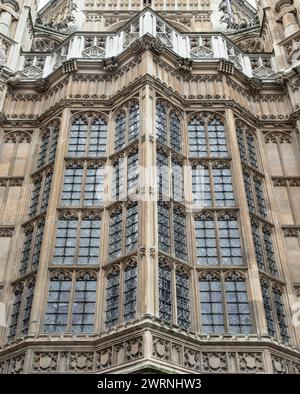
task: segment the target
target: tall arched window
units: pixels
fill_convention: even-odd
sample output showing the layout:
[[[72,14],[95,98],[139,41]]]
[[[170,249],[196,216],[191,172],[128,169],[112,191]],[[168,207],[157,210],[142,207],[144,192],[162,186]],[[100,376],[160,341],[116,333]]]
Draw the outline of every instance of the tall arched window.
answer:
[[[42,133],[40,146],[38,158],[37,167],[39,168],[49,163],[53,162],[55,158],[57,145],[58,141],[59,131],[59,123],[56,119],[48,125]]]
[[[224,121],[216,114],[206,114],[198,114],[192,117],[188,123],[189,145],[190,157],[228,157],[228,150],[226,140]]]
[[[72,120],[70,131],[68,151],[68,156],[84,157],[86,156],[90,157],[105,156],[106,152],[107,140],[107,123],[106,119],[101,116],[97,115],[92,117],[83,114],[76,117]]]
[[[117,151],[136,140],[139,134],[140,126],[140,122],[139,105],[137,101],[130,101],[124,105],[124,106],[117,114],[115,118],[115,129],[114,150]]]
[[[171,105],[167,102],[163,100],[158,100],[156,107],[156,134],[158,142],[166,145],[178,152],[181,152],[182,148],[181,124],[180,117]]]
[[[248,299],[246,284],[243,274],[232,272],[227,273],[205,272],[200,274],[199,287],[199,291],[202,329],[206,333],[223,333],[225,332],[237,334],[250,334],[252,329],[251,317]]]
[[[255,169],[259,168],[257,156],[257,151],[255,139],[253,131],[243,122],[238,120],[236,122],[236,130],[238,143],[240,154],[241,162],[247,164]]]

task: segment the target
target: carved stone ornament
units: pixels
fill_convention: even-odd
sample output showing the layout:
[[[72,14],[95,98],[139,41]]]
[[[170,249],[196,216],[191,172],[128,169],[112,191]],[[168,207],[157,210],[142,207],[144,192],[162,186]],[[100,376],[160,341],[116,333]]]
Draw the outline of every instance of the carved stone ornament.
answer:
[[[131,52],[135,54],[139,54],[147,50],[150,50],[159,55],[160,54],[165,50],[165,46],[162,42],[162,41],[157,38],[155,38],[147,35],[143,37],[134,41],[130,46],[130,48]]]
[[[139,338],[135,338],[128,341],[126,341],[126,356],[127,360],[137,359],[138,358],[142,357],[143,353],[143,338],[141,337],[137,337]]]
[[[262,80],[256,77],[251,77],[253,78],[249,78],[248,83],[248,89],[249,93],[255,95],[259,93],[262,89],[263,88],[263,84]]]
[[[240,371],[245,372],[262,372],[264,371],[263,358],[262,353],[239,353],[238,355],[239,369]]]
[[[110,57],[112,58],[108,58],[102,61],[103,69],[106,72],[110,74],[114,73],[118,68],[119,67],[117,59],[114,57]]]
[[[200,352],[197,351],[193,349],[185,348],[184,351],[184,366],[191,369],[198,370],[200,369]]]
[[[12,227],[0,227],[0,237],[4,238],[8,238],[13,236],[14,230],[14,228]]]
[[[42,93],[48,90],[50,86],[49,80],[45,78],[40,78],[35,81],[34,82],[34,87],[36,91]]]
[[[10,369],[10,373],[13,374],[19,374],[23,373],[23,369],[25,357],[25,355],[21,355],[17,357],[16,357],[11,360]]]
[[[272,360],[273,370],[275,374],[285,374],[286,372],[286,364],[284,359],[280,357],[274,356],[272,356]]]
[[[153,347],[153,356],[161,359],[168,360],[169,360],[170,356],[170,342],[161,338],[154,338]]]
[[[33,370],[36,371],[57,371],[58,353],[54,352],[48,352],[46,353],[35,353],[34,355],[33,366]]]
[[[71,370],[82,371],[91,371],[93,370],[94,362],[94,353],[90,352],[85,352],[83,353],[70,353],[69,358],[69,367]]]
[[[202,354],[203,362],[203,368],[205,371],[216,372],[223,372],[227,371],[227,362],[226,353],[204,353]]]
[[[101,369],[110,367],[112,364],[112,349],[110,348],[112,347],[101,350],[98,354],[97,352],[97,362],[98,368],[100,368]]]

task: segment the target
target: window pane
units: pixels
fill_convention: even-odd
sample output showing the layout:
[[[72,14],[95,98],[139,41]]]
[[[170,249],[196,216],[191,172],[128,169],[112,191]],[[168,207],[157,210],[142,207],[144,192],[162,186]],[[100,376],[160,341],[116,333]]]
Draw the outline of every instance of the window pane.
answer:
[[[179,152],[181,151],[181,126],[179,118],[175,112],[171,110],[170,115],[170,139],[171,147],[175,150]]]
[[[72,332],[76,334],[77,333],[90,333],[94,331],[94,321],[96,298],[96,279],[92,277],[88,274],[85,274],[76,281],[74,297],[73,309],[72,318]]]
[[[177,316],[177,321],[178,325],[186,329],[190,328],[191,323],[190,320],[190,305],[189,282],[189,277],[185,274],[178,271],[176,274],[176,294]]]
[[[169,209],[166,205],[162,203],[158,203],[158,244],[159,250],[164,251],[162,252],[170,253],[170,226]]]
[[[171,271],[169,267],[160,264],[159,269],[159,315],[162,320],[171,321],[172,319],[172,305],[171,282]]]
[[[117,258],[121,256],[122,234],[122,211],[118,210],[113,213],[112,214],[110,218],[110,223],[109,244],[109,260],[112,260]]]
[[[123,297],[124,311],[124,321],[129,321],[135,318],[136,312],[136,301],[137,293],[136,295],[137,281],[137,267],[135,266],[129,266],[125,269],[124,274],[124,293]]]
[[[61,202],[61,206],[80,206],[81,198],[81,192],[83,181],[83,173],[84,171],[81,165],[80,167],[74,166],[76,167],[68,168],[65,171],[63,188]]]
[[[90,129],[89,150],[88,155],[92,157],[100,156],[104,156],[106,154],[107,136],[107,124],[105,120],[101,118],[95,118],[92,123]]]
[[[126,116],[124,112],[122,112],[116,117],[115,124],[115,150],[118,150],[124,147],[125,145],[125,134],[126,120]]]
[[[205,133],[205,129],[204,122],[198,118],[194,118],[189,122],[188,126],[189,140],[189,144],[190,156],[195,157],[203,157],[207,156],[207,150]]]
[[[221,333],[225,332],[224,319],[224,313],[223,309],[222,296],[221,283],[219,280],[211,278],[212,279],[201,279],[199,283],[200,296],[201,308],[201,312],[202,328],[205,333]]]
[[[74,264],[75,251],[76,245],[77,229],[78,223],[77,219],[67,219],[65,220],[63,219],[58,221],[57,228],[56,237],[56,241],[53,260],[54,264]]]
[[[182,212],[178,209],[174,208],[173,216],[174,228],[174,241],[175,257],[180,258],[178,259],[186,260],[187,258],[187,251],[186,230],[186,221],[184,213]]]
[[[126,246],[126,253],[127,253],[136,249],[138,240],[138,204],[136,203],[131,205],[130,204],[127,208],[126,221],[126,240],[125,238]]]
[[[128,140],[129,144],[131,142],[138,136],[139,132],[139,107],[137,103],[134,103],[129,110],[129,123],[128,128],[129,126],[128,135]]]
[[[207,217],[195,219],[196,246],[197,262],[198,265],[218,265],[218,258],[216,237],[215,226],[213,218]]]
[[[84,219],[81,223],[79,243],[78,260],[78,264],[94,264],[94,265],[99,263],[99,254],[100,234],[101,220],[95,220]]]
[[[68,155],[73,156],[85,156],[87,137],[87,132],[88,128],[86,120],[82,118],[76,118],[72,123],[70,131],[69,146],[68,151]]]
[[[105,323],[107,328],[111,327],[117,324],[119,319],[119,290],[120,292],[119,285],[119,271],[114,271],[109,275],[107,279],[106,298],[106,318]]]
[[[226,142],[225,133],[225,129],[224,125],[219,118],[215,117],[214,118],[208,125],[208,134],[210,150],[210,156],[213,157],[224,157],[228,156],[227,146]]]

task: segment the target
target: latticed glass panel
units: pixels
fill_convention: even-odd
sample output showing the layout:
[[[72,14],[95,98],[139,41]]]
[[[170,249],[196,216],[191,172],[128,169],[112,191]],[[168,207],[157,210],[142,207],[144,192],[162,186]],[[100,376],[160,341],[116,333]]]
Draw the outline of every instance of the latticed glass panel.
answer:
[[[40,194],[41,192],[41,185],[42,183],[41,178],[37,178],[35,181],[34,179],[33,188],[31,200],[30,211],[30,216],[34,216],[36,214],[38,206]]]
[[[10,340],[14,339],[17,333],[17,328],[19,319],[21,303],[22,301],[22,292],[21,290],[17,290],[14,295],[14,299],[10,321],[10,324],[8,330],[8,340]]]
[[[169,192],[169,175],[168,158],[167,154],[163,151],[159,149],[158,151],[157,149],[157,183],[159,198],[163,195],[168,196]]]
[[[172,319],[172,301],[171,278],[171,269],[167,266],[160,264],[159,267],[159,316],[162,320],[171,321]]]
[[[72,122],[70,132],[68,152],[68,155],[73,156],[84,156],[85,154],[87,141],[87,137],[88,125],[86,120],[82,118],[77,118]]]
[[[90,133],[89,146],[88,155],[92,157],[101,156],[105,155],[106,153],[107,141],[107,124],[105,120],[101,118],[97,118],[92,121],[90,129]]]
[[[180,209],[174,208],[173,214],[174,236],[174,247],[175,257],[180,258],[178,259],[186,260],[187,258],[187,250],[186,229],[186,221],[184,213],[179,210]]]
[[[247,163],[247,157],[244,140],[243,132],[240,127],[237,127],[236,130],[238,144],[240,155],[241,161],[245,163],[246,161]]]
[[[138,103],[136,103],[130,107],[129,112],[128,137],[128,141],[129,143],[136,139],[139,133],[139,107]]]
[[[244,180],[245,189],[247,201],[249,212],[254,213],[255,211],[255,204],[254,199],[251,182],[251,178],[248,172],[243,172],[243,176]]]
[[[111,214],[110,220],[109,241],[109,260],[112,260],[117,258],[121,256],[122,250],[122,211],[116,211]]]
[[[262,182],[262,180],[258,178],[255,177],[254,180],[254,184],[256,195],[258,210],[262,217],[266,217],[267,215],[267,211],[266,206],[263,189]]]
[[[269,335],[275,337],[276,335],[274,320],[272,309],[272,303],[271,299],[268,285],[266,283],[262,283],[261,285],[263,301],[264,308],[268,331]]]
[[[196,247],[197,261],[197,265],[218,265],[218,256],[216,235],[215,224],[213,218],[207,217],[208,218],[199,218],[195,220]]]
[[[104,187],[105,171],[104,167],[94,168],[89,166],[86,171],[86,175],[84,189],[84,195],[83,204],[86,206],[92,206],[101,204],[103,200]]]
[[[124,194],[124,160],[125,159],[121,158],[119,160],[114,163],[113,167],[112,186],[112,196],[113,200],[119,200]]]
[[[184,200],[184,182],[183,171],[183,167],[181,162],[173,158],[172,159],[172,192],[173,198],[175,201],[179,201],[179,202]]]
[[[49,158],[48,162],[50,162],[54,161],[56,155],[57,143],[58,145],[59,130],[58,125],[51,127],[52,132],[52,136],[51,141],[49,152]]]
[[[83,219],[81,223],[79,237],[79,241],[78,258],[77,260],[78,264],[98,264],[99,254],[100,232],[101,224],[101,220],[95,219]]]
[[[128,156],[127,163],[127,193],[129,194],[133,192],[137,189],[139,177],[138,168],[138,151],[137,151],[133,153],[132,153]]]
[[[117,324],[119,319],[119,299],[120,289],[119,272],[114,270],[107,278],[106,299],[106,315],[105,324],[107,328],[111,327]]]
[[[75,252],[77,236],[78,219],[63,219],[59,220],[57,226],[56,241],[53,259],[53,263],[58,264],[66,264],[71,265],[74,261]]]
[[[256,224],[257,223],[253,223],[252,226],[252,233],[254,245],[255,249],[256,259],[259,269],[265,271],[264,257],[263,252],[260,235],[259,228]]]
[[[31,312],[33,299],[35,286],[33,285],[30,286],[26,288],[25,299],[24,309],[23,313],[22,324],[21,332],[23,335],[27,335],[29,329],[29,325]]]
[[[50,280],[47,308],[46,311],[44,328],[45,332],[52,333],[63,333],[67,331],[68,317],[68,310],[70,299],[72,283],[71,279],[65,278],[62,274],[58,278],[54,278]]]
[[[81,167],[77,167],[73,168],[68,168],[65,170],[63,188],[61,202],[61,206],[80,206],[81,198],[81,189],[82,189],[84,169]]]
[[[169,207],[162,203],[158,203],[158,246],[159,250],[164,251],[162,252],[170,253],[170,226]]]
[[[201,279],[199,282],[200,297],[201,305],[201,318],[202,328],[204,332],[208,334],[213,333],[224,333],[225,329],[224,316],[224,311],[222,297],[222,289],[220,280],[213,278],[209,278],[205,279]]]
[[[72,314],[72,332],[76,334],[79,333],[92,333],[94,330],[95,306],[96,304],[96,293],[97,283],[95,278],[88,274],[85,274],[84,276],[77,279],[76,281],[74,295]]]
[[[126,116],[124,112],[122,112],[116,117],[115,124],[115,145],[114,143],[115,150],[118,150],[124,147],[125,145],[126,122]]]
[[[126,253],[136,249],[138,240],[138,204],[136,203],[131,205],[130,204],[127,208],[126,217],[126,235],[125,239]]]
[[[180,120],[176,113],[172,111],[171,110],[169,119],[170,125],[170,142],[172,149],[173,149],[179,152],[181,151],[182,144],[181,137],[181,127]]]
[[[22,254],[20,264],[20,274],[23,275],[26,271],[28,267],[29,260],[31,248],[31,245],[33,237],[33,230],[27,230],[25,233],[25,237],[23,245]]]
[[[225,133],[225,127],[224,125],[219,118],[215,117],[212,121],[210,121],[207,127],[208,129],[208,133],[210,152],[210,156],[215,157],[224,157],[228,156],[228,152],[227,147]]]
[[[283,341],[288,342],[289,342],[290,337],[289,336],[285,310],[281,291],[280,289],[274,287],[273,290],[273,296],[277,318],[278,323],[279,327],[280,335]]]
[[[207,148],[206,139],[205,126],[203,121],[199,119],[195,118],[189,122],[188,126],[189,142],[189,146],[190,156],[193,157],[205,157],[208,155]]]
[[[255,168],[257,169],[258,168],[258,164],[256,152],[255,142],[252,133],[248,132],[246,135],[247,146],[248,150],[250,164]]]
[[[163,143],[167,143],[167,111],[165,106],[160,102],[159,101],[156,107],[156,134],[158,141]]]
[[[192,178],[193,200],[194,204],[200,207],[209,207],[213,205],[212,200],[209,169],[208,166],[197,165],[192,167]]]
[[[177,324],[181,327],[186,329],[190,328],[191,323],[190,312],[190,288],[189,277],[187,274],[177,271],[176,274],[176,294],[177,316]]]
[[[137,299],[137,266],[127,266],[124,271],[124,295],[123,293],[124,322],[129,321],[135,318],[136,313]]]
[[[38,168],[43,166],[46,162],[49,145],[50,139],[50,133],[47,133],[47,132],[43,134],[40,147],[37,165]]]
[[[246,285],[245,281],[240,279],[236,280],[227,279],[225,282],[226,300],[227,304],[228,318],[228,328],[230,332],[237,334],[250,334],[252,329],[250,310],[248,300]]]
[[[226,206],[234,206],[235,204],[232,182],[231,171],[229,168],[213,168],[212,171],[214,183],[214,191],[215,203],[217,207]]]
[[[230,219],[222,218],[218,218],[219,235],[220,251],[223,265],[243,265],[242,258],[241,245],[239,233],[238,223],[236,219],[228,218]]]
[[[272,237],[270,228],[263,228],[263,235],[265,247],[267,263],[268,264],[269,272],[274,276],[278,276],[278,272],[273,245]]]
[[[52,180],[52,172],[46,174],[45,179],[43,191],[41,203],[41,209],[42,211],[46,209],[47,209],[48,205]]]
[[[40,220],[37,226],[36,231],[35,239],[34,244],[32,256],[32,266],[35,270],[38,267],[39,263],[41,249],[43,238],[44,228],[44,224],[45,226],[44,220]]]

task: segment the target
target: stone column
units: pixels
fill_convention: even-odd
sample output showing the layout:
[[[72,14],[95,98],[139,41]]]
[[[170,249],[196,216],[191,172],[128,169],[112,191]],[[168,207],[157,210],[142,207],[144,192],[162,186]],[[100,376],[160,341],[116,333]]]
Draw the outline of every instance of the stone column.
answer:
[[[2,4],[0,6],[0,32],[4,35],[9,36],[10,34],[10,29],[13,18],[17,18],[17,12],[19,11],[19,7],[18,3],[14,0],[2,0]]]
[[[299,25],[296,16],[296,9],[294,5],[294,1],[292,0],[281,0],[277,2],[275,6],[275,10],[277,13],[276,21],[282,23],[283,25],[285,38],[286,38],[300,30],[299,29]]]

